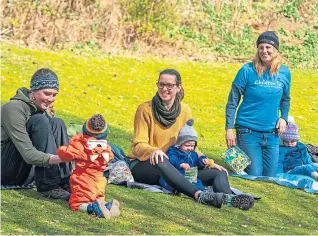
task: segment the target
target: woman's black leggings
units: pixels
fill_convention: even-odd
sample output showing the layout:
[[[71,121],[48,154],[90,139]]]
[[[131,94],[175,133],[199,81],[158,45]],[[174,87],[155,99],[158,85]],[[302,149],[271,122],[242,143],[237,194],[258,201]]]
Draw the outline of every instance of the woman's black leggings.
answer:
[[[57,152],[57,147],[68,144],[69,140],[68,139],[66,127],[63,120],[55,117],[50,119],[40,112],[32,115],[26,124],[26,130],[29,135],[33,145],[37,150],[45,153],[56,154]],[[10,139],[6,144],[1,144],[1,185],[15,185],[28,184],[27,180],[33,181],[33,178],[30,178],[32,165],[26,163],[17,149]],[[69,177],[71,173],[71,163],[61,163],[42,167],[44,166],[36,166],[34,170],[34,178],[38,191],[41,192],[48,191],[57,188],[60,186],[67,188],[69,185]]]
[[[194,199],[194,194],[199,190],[192,184],[184,178],[174,166],[165,158],[164,161],[159,163],[155,166],[151,165],[149,160],[140,162],[134,166],[132,170],[132,174],[136,182],[139,182],[152,185],[159,185],[159,180],[161,176],[170,186],[171,186],[178,191]],[[205,186],[213,186],[214,192],[221,192],[229,194],[231,193],[231,191],[226,173],[227,172],[219,171],[215,169],[206,169],[198,171],[198,178],[202,181]]]

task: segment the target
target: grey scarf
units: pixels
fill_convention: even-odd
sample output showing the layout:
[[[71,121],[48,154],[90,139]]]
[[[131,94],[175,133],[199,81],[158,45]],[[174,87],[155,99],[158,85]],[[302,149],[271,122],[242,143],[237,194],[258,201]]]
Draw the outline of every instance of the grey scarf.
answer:
[[[157,92],[156,94],[152,100],[152,110],[156,119],[159,123],[165,127],[169,127],[175,123],[176,119],[180,114],[181,109],[181,105],[180,101],[179,96],[176,96],[174,103],[170,110],[167,110],[163,102]]]

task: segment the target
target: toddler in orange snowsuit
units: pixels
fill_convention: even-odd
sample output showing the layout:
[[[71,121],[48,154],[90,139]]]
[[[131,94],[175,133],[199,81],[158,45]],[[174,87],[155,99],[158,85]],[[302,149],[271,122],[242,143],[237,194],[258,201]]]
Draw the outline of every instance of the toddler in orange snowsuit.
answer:
[[[83,134],[78,134],[72,137],[68,146],[63,146],[58,149],[58,156],[64,161],[70,161],[75,160],[75,167],[70,178],[71,196],[69,200],[69,204],[72,210],[86,212],[90,214],[94,214],[99,217],[106,218],[116,217],[120,215],[119,208],[119,203],[115,198],[112,202],[106,203],[104,201],[105,195],[106,179],[103,174],[108,162],[112,160],[114,156],[109,145],[107,143],[106,139],[108,132],[108,127],[102,115],[98,114],[93,116],[84,123],[83,128]]]

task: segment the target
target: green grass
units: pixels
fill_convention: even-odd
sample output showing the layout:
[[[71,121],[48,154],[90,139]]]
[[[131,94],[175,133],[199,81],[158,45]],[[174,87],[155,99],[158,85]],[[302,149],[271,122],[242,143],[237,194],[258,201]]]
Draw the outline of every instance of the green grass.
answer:
[[[155,83],[160,70],[170,67],[180,71],[185,91],[185,101],[192,108],[196,129],[199,135],[199,147],[206,154],[221,164],[220,154],[225,150],[224,114],[227,97],[233,79],[241,64],[217,64],[180,61],[158,60],[150,58],[135,58],[111,57],[104,55],[81,55],[66,51],[36,51],[3,44],[2,49],[1,72],[1,102],[5,103],[14,95],[16,90],[22,86],[29,87],[30,76],[41,67],[50,67],[58,74],[60,81],[60,93],[55,104],[58,116],[64,119],[66,123],[81,122],[97,112],[105,116],[110,126],[109,140],[117,144],[129,153],[133,132],[133,124],[134,112],[139,104],[152,98],[156,91]],[[318,234],[317,219],[317,196],[299,190],[295,190],[264,182],[256,182],[230,177],[230,182],[233,187],[262,197],[261,201],[257,201],[254,208],[246,212],[224,206],[221,210],[194,203],[190,198],[163,195],[111,185],[106,186],[106,199],[116,198],[120,201],[122,217],[110,220],[97,219],[85,214],[71,211],[65,202],[48,200],[38,196],[35,190],[11,190],[1,191],[1,234],[8,234]],[[318,97],[317,85],[318,79],[318,72],[313,70],[292,70],[292,101],[290,114],[294,116],[299,127],[303,142],[316,144]]]

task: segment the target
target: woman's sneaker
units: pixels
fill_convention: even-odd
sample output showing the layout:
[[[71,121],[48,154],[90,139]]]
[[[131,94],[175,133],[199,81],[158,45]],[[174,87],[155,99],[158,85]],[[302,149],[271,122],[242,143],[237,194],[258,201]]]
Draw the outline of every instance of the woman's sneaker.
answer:
[[[198,200],[198,203],[204,204],[216,207],[217,208],[221,208],[224,201],[225,194],[221,193],[215,193],[211,191],[207,190],[200,192],[197,202]]]
[[[244,194],[236,195],[230,195],[226,194],[226,196],[224,200],[224,204],[225,204],[232,207],[241,209],[242,210],[247,210],[253,207],[254,205],[254,199],[252,196]]]

